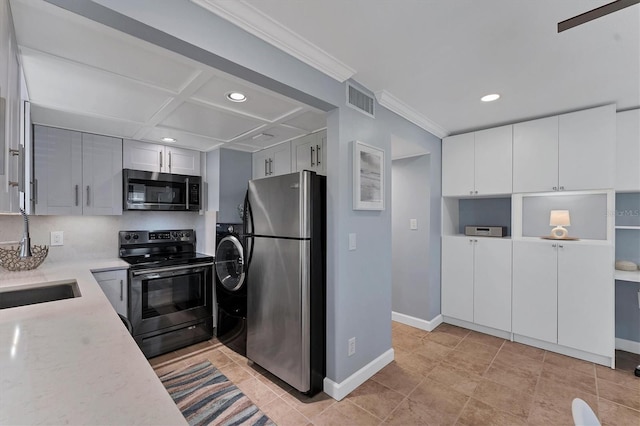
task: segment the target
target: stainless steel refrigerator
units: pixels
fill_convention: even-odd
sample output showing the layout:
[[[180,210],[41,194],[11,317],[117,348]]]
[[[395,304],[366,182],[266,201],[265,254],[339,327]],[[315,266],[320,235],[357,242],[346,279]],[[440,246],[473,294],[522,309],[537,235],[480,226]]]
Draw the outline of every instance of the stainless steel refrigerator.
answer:
[[[326,302],[325,287],[325,245],[326,189],[325,178],[309,171],[253,180],[249,182],[246,210],[246,242],[249,254],[247,278],[247,357],[299,391],[311,395],[322,389],[325,372],[325,308]]]

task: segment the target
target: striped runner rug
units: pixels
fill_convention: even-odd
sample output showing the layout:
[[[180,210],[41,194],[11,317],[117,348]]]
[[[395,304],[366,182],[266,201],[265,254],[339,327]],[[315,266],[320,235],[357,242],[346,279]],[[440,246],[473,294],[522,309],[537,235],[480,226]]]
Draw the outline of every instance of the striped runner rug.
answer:
[[[207,360],[198,364],[180,369],[160,376],[161,381],[190,425],[241,425],[245,426],[254,425],[276,425],[251,402],[252,401]]]

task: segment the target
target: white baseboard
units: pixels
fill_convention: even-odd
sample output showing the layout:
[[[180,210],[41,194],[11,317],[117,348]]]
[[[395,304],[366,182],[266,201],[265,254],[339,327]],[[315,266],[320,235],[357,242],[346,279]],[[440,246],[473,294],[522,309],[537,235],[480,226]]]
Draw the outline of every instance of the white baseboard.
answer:
[[[615,338],[615,348],[618,349],[637,354],[640,354],[640,342],[633,341],[619,338]]]
[[[394,349],[390,349],[353,374],[341,383],[337,383],[328,378],[325,377],[323,384],[324,392],[333,398],[339,401],[341,400],[387,365],[394,360]]]
[[[392,312],[392,320],[417,328],[427,331],[432,331],[439,325],[444,321],[442,315],[437,315],[436,317],[429,321],[396,312]]]
[[[492,328],[484,326],[470,322],[450,317],[444,317],[444,322],[449,324],[468,329],[482,333],[498,337],[507,340],[511,340],[511,332]]]

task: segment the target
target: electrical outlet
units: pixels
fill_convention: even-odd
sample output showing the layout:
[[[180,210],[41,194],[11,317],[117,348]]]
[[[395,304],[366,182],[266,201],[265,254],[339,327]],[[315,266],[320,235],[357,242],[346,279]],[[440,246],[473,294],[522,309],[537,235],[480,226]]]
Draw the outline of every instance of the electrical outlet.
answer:
[[[53,246],[61,246],[64,244],[63,231],[52,231],[50,234],[50,245]]]
[[[355,354],[356,348],[356,339],[357,338],[353,337],[348,340],[348,356],[351,356]]]
[[[418,228],[417,219],[410,219],[410,229],[413,230],[417,230]]]

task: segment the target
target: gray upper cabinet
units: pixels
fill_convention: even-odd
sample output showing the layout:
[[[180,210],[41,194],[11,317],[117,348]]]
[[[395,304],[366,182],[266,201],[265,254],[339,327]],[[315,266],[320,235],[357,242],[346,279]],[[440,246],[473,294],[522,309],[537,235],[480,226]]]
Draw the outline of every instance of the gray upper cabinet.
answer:
[[[291,142],[285,142],[269,148],[253,153],[253,179],[269,176],[275,176],[290,173],[291,171]]]
[[[322,175],[326,175],[326,152],[325,150],[327,134],[326,129],[291,141],[291,147],[292,171],[310,170]]]
[[[34,126],[34,191],[35,213],[41,215],[122,215],[122,139],[42,126]]]
[[[640,191],[640,109],[636,109],[617,113],[616,116],[617,120],[616,167],[616,172],[615,191]]]

